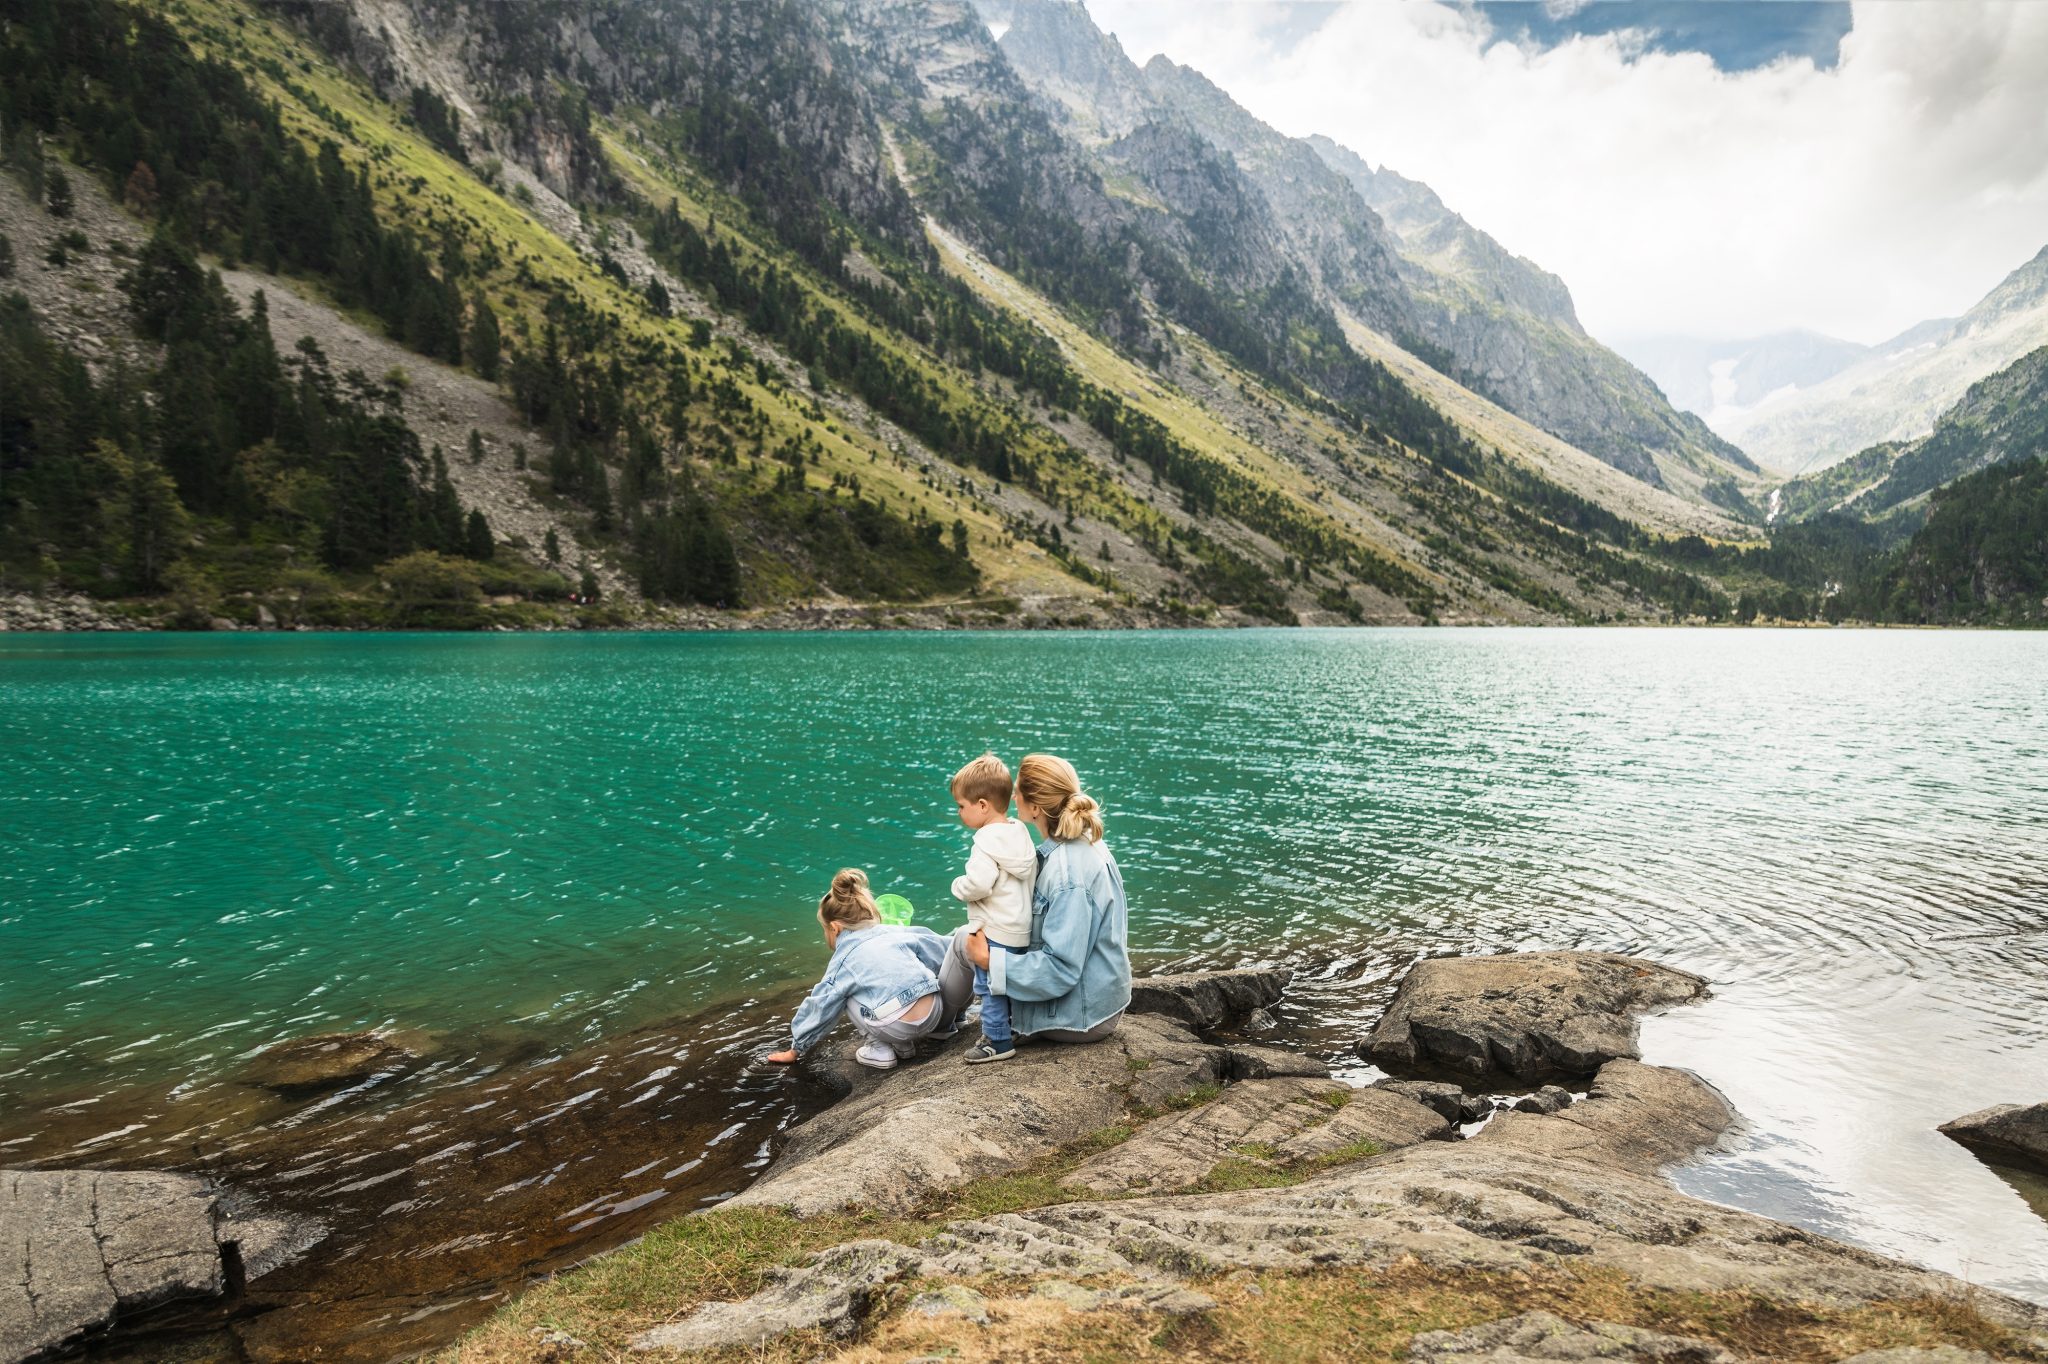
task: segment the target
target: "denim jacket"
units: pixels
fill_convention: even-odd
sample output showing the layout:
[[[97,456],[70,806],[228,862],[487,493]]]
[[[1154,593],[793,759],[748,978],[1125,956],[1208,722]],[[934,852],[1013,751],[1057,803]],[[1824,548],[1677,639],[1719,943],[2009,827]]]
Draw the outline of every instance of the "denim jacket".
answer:
[[[793,1050],[806,1053],[836,1024],[843,1009],[852,1009],[862,1018],[892,1017],[925,996],[940,991],[936,972],[945,955],[947,939],[924,927],[871,924],[841,931],[824,975],[799,1007],[792,1022]]]
[[[1127,903],[1119,869],[1106,844],[1078,840],[1048,840],[1039,847],[1039,867],[1034,890],[1029,951],[1023,954],[990,953],[990,990],[1010,998],[1014,1030],[1021,1035],[1056,1029],[1084,1031],[1122,1012],[1130,1002],[1132,977],[1127,944]]]

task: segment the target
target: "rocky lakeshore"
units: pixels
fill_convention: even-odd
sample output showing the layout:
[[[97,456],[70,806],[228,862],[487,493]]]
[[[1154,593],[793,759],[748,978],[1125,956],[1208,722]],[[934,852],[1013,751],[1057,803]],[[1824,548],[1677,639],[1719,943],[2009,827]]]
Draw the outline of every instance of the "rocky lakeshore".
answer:
[[[1637,1060],[1635,1016],[1704,997],[1706,981],[1649,962],[1604,954],[1542,953],[1421,963],[1361,1052],[1394,1075],[1357,1089],[1263,1030],[1288,973],[1246,972],[1145,981],[1121,1032],[1100,1047],[1033,1047],[1002,1067],[958,1067],[959,1039],[895,1073],[861,1072],[843,1049],[812,1064],[845,1097],[796,1129],[762,1178],[719,1208],[665,1224],[639,1243],[529,1293],[449,1352],[464,1362],[712,1353],[791,1359],[1326,1358],[1727,1360],[1773,1358],[1895,1364],[2048,1358],[2048,1310],[1770,1220],[1683,1196],[1659,1172],[1722,1139],[1739,1117],[1697,1076]]]

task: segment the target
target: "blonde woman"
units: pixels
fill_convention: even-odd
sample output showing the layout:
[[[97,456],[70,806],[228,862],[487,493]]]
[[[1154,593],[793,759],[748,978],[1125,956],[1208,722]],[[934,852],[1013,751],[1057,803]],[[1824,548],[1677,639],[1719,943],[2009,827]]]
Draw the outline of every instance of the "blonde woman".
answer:
[[[1040,831],[1039,865],[1033,891],[1029,950],[1021,954],[991,953],[984,933],[964,928],[955,932],[938,975],[946,1014],[958,1015],[972,998],[975,968],[985,972],[992,992],[1009,1000],[1012,1029],[1019,1041],[1091,1042],[1112,1034],[1131,998],[1131,972],[1127,941],[1127,905],[1120,871],[1103,838],[1100,805],[1083,791],[1073,765],[1058,756],[1035,754],[1023,758],[1016,773],[1017,813]]]

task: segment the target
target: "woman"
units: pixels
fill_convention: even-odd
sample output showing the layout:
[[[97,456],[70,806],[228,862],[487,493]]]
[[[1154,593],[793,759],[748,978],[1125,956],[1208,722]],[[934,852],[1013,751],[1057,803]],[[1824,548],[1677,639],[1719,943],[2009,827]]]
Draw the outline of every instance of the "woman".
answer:
[[[1112,1035],[1131,997],[1131,971],[1127,947],[1127,906],[1120,870],[1102,839],[1103,825],[1098,803],[1082,792],[1074,767],[1063,758],[1035,753],[1020,761],[1017,777],[1017,813],[1043,835],[1031,915],[1030,950],[1020,955],[990,952],[982,933],[956,930],[939,973],[944,1012],[956,1020],[972,999],[973,967],[988,971],[993,992],[1010,998],[1013,1031],[1020,1041],[1095,1042]]]

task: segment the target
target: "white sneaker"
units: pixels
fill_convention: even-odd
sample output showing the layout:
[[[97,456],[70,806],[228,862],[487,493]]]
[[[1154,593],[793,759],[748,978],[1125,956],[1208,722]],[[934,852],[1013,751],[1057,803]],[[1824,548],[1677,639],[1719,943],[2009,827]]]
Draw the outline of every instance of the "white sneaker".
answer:
[[[894,1069],[898,1063],[898,1058],[893,1048],[882,1042],[870,1042],[862,1045],[855,1053],[855,1060],[863,1065],[880,1070]]]

